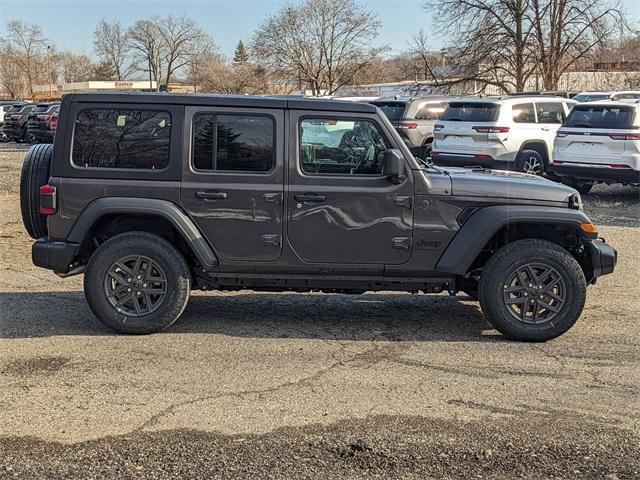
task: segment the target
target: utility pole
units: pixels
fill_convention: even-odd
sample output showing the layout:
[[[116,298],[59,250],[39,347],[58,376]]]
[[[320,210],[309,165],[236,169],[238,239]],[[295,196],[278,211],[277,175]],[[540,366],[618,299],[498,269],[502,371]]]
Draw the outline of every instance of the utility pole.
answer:
[[[48,74],[49,94],[49,100],[53,100],[52,95],[52,78],[51,71],[50,58],[50,54],[51,46],[47,44],[47,66]]]

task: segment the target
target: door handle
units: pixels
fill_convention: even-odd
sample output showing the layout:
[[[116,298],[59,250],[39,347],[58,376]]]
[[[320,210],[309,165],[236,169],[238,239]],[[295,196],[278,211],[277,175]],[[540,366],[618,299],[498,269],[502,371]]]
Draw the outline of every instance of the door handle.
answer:
[[[326,200],[326,196],[313,193],[305,193],[303,194],[298,194],[294,195],[294,199],[299,202],[323,202]]]
[[[227,197],[227,193],[225,192],[209,191],[200,191],[195,193],[195,197],[198,199],[207,200],[217,200],[226,199]]]

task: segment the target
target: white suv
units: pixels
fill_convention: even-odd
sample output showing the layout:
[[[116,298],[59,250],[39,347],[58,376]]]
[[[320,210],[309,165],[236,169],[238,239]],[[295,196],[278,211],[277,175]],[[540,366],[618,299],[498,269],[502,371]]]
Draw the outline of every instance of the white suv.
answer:
[[[508,97],[461,98],[451,101],[435,126],[432,159],[436,165],[453,166],[479,165],[491,168],[512,170],[541,175],[546,171],[556,132],[576,102],[566,98],[537,96],[528,97],[514,96]]]
[[[584,91],[586,92],[581,92],[574,96],[573,99],[578,102],[587,102],[603,100],[615,100],[613,101],[629,99],[640,99],[640,91],[613,91],[609,92],[599,91]]]
[[[594,182],[640,184],[640,100],[633,101],[603,101],[584,103],[575,106],[556,136],[552,157],[553,161],[550,167],[553,173],[561,177],[562,181],[584,193],[589,191]]]

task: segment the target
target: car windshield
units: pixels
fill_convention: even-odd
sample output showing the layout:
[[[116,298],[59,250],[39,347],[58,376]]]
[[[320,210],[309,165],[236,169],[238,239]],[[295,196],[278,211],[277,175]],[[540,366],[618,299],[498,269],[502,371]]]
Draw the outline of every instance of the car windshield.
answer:
[[[46,104],[38,104],[32,111],[32,113],[37,114],[41,114],[46,112],[54,105]]]
[[[606,94],[581,94],[574,96],[573,99],[578,102],[584,102],[601,100],[608,99],[610,95]]]
[[[447,121],[478,122],[491,122],[497,119],[499,111],[499,105],[494,103],[462,102],[455,102],[449,104],[440,118],[440,120]]]
[[[373,104],[380,108],[390,121],[398,121],[402,119],[404,115],[408,103],[403,102],[373,102]]]
[[[578,105],[573,108],[565,123],[564,127],[587,128],[626,129],[631,128],[633,120],[633,107],[598,105]]]

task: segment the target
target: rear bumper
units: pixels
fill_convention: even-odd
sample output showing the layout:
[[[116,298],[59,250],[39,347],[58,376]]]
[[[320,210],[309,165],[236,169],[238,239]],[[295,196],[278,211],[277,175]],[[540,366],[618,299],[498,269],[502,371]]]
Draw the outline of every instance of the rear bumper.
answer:
[[[5,125],[2,129],[3,134],[8,138],[17,139],[21,139],[23,138],[25,133],[25,129],[24,128],[14,127],[8,127]]]
[[[440,166],[463,167],[476,165],[480,165],[487,168],[502,170],[512,170],[515,166],[515,162],[503,160],[485,158],[477,159],[474,154],[462,154],[456,153],[438,152],[437,156],[432,158],[433,164]]]
[[[571,163],[564,163],[560,165],[554,163],[549,166],[549,170],[556,175],[562,177],[570,177],[587,181],[600,181],[614,183],[625,183],[640,184],[640,171],[632,169],[614,168],[603,166],[590,166],[586,164]]]
[[[600,238],[598,239],[589,240],[586,242],[590,253],[592,268],[592,279],[609,274],[613,272],[617,263],[617,250]]]
[[[45,130],[27,129],[27,137],[29,141],[36,143],[52,143],[53,141],[55,132],[49,130]]]
[[[75,258],[79,253],[80,249],[80,245],[75,243],[56,241],[47,238],[43,238],[36,241],[32,246],[32,260],[34,264],[39,267],[51,270],[58,274],[63,275],[68,274],[74,267],[73,262]]]

